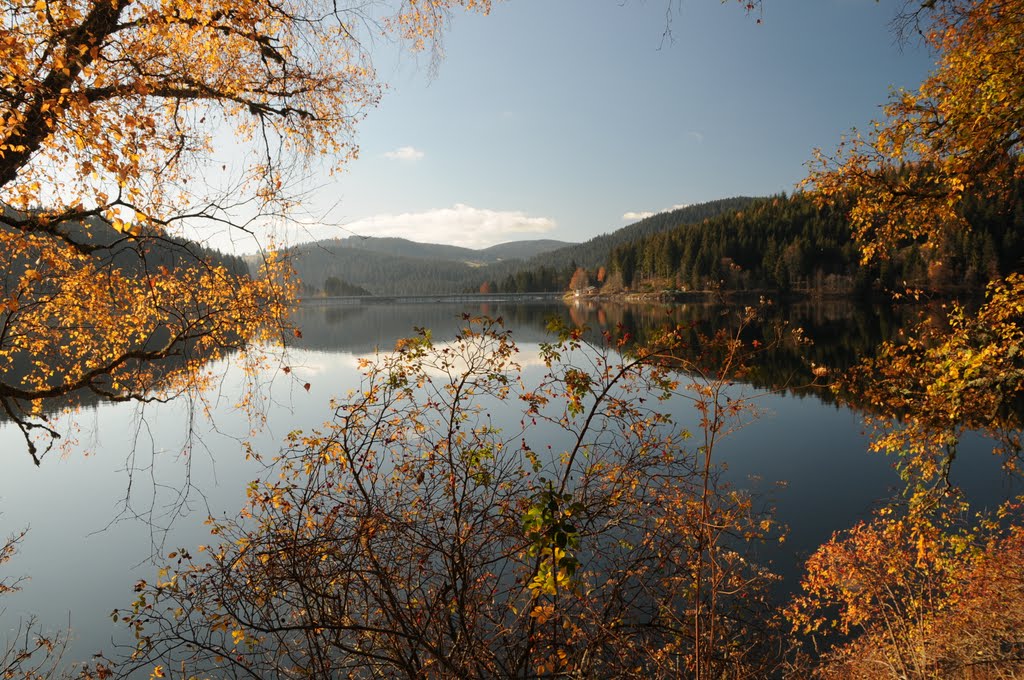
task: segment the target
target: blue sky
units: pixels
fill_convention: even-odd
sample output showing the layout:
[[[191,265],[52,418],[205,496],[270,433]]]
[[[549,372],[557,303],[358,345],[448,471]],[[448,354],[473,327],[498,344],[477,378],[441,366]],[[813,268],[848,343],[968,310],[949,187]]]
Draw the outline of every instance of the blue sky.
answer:
[[[763,12],[749,17],[733,0],[674,0],[673,41],[662,42],[667,0],[509,0],[497,3],[490,16],[456,14],[444,42],[446,57],[432,78],[425,58],[412,56],[383,41],[374,46],[375,64],[390,90],[358,130],[361,156],[338,177],[314,179],[317,189],[307,209],[315,223],[289,236],[293,241],[335,235],[395,236],[475,247],[524,238],[552,238],[577,242],[618,228],[644,213],[723,197],[791,192],[804,174],[813,147],[834,148],[843,133],[876,118],[891,86],[914,87],[929,69],[934,57],[917,44],[897,45],[890,24],[900,2],[861,0],[764,0]]]

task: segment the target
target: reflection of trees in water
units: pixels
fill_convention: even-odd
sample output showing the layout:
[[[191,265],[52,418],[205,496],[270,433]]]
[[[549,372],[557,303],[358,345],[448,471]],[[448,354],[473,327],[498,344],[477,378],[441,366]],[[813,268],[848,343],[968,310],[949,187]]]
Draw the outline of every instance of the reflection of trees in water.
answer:
[[[332,307],[326,309],[324,315],[324,320],[327,325],[334,326],[346,322],[355,320],[364,307]]]
[[[300,308],[295,318],[304,333],[298,347],[360,354],[392,347],[397,339],[412,335],[415,328],[430,328],[435,338],[451,337],[463,326],[463,314],[501,317],[519,343],[551,340],[545,330],[549,317],[556,315],[576,325],[589,327],[595,341],[603,330],[628,332],[638,341],[645,341],[657,330],[669,325],[682,327],[694,356],[701,351],[702,339],[712,337],[720,329],[735,330],[742,306],[730,307],[712,303],[658,304],[632,304],[604,301],[580,300],[568,305],[557,303],[475,304],[471,303],[314,306]],[[783,306],[766,306],[761,324],[744,329],[744,340],[769,345],[768,340],[781,328],[800,328],[810,343],[778,342],[759,356],[746,377],[755,387],[777,389],[812,383],[812,364],[843,372],[864,357],[872,356],[881,341],[894,339],[905,324],[917,318],[921,308],[878,304],[866,305],[850,300],[809,300]],[[831,391],[818,387],[811,392],[826,402],[834,401]],[[805,395],[808,390],[795,389]]]
[[[719,438],[743,419],[744,406],[724,396],[727,376],[678,386],[660,370],[677,338],[670,334],[642,359],[618,356],[611,347],[580,349],[573,331],[543,352],[549,372],[527,388],[519,378],[516,349],[503,329],[479,322],[455,339],[436,334],[438,345],[409,342],[406,351],[382,355],[365,367],[361,385],[320,429],[293,435],[272,469],[272,483],[251,485],[247,505],[236,518],[210,519],[219,544],[195,561],[184,551],[170,555],[157,585],[140,582],[131,612],[117,612],[146,639],[121,672],[126,675],[158,665],[220,676],[387,677],[677,677],[686,666],[706,670],[702,677],[770,677],[779,662],[783,634],[766,593],[776,576],[750,561],[752,546],[777,538],[775,523],[748,494],[722,485],[713,451]],[[704,417],[694,443],[645,395],[679,389]]]
[[[146,370],[151,372],[154,377],[152,389],[159,389],[162,385],[162,378],[173,375],[183,369],[192,361],[199,369],[210,360],[209,355],[196,352],[195,343],[178,343],[176,351],[164,358],[146,361]],[[65,394],[40,400],[40,414],[48,417],[74,410],[88,411],[96,409],[100,405],[112,401],[108,396],[89,388],[83,388]],[[14,368],[4,377],[11,383],[17,384],[22,380],[19,369],[31,360],[25,357],[22,361],[16,362]],[[31,402],[27,400],[11,399],[10,403],[14,405],[17,412],[24,413],[31,412]],[[10,422],[8,415],[0,408],[0,425]],[[220,358],[225,359],[237,354],[236,350],[226,349]],[[129,367],[138,363],[133,360],[125,363]],[[145,398],[132,400],[143,402]]]
[[[392,348],[398,339],[413,336],[417,327],[430,329],[434,338],[452,338],[465,324],[463,315],[501,317],[518,342],[533,342],[551,340],[544,330],[548,318],[555,314],[564,314],[565,307],[561,304],[543,303],[507,303],[497,302],[475,303],[452,303],[434,304],[311,305],[300,308],[292,319],[302,330],[303,339],[296,341],[296,347],[324,351],[341,351],[359,354]]]
[[[603,301],[576,301],[568,306],[559,302],[477,303],[334,305],[319,304],[301,307],[292,318],[302,331],[302,338],[294,341],[295,348],[363,354],[392,348],[398,339],[414,335],[416,328],[429,328],[435,338],[452,338],[464,325],[464,315],[501,317],[519,344],[552,340],[545,329],[552,315],[590,329],[591,340],[599,340],[600,332],[624,330],[641,342],[666,325],[681,326],[688,335],[688,344],[695,356],[700,351],[701,339],[713,336],[719,329],[735,330],[741,309],[709,303],[663,304],[631,304]],[[872,356],[881,341],[895,339],[900,329],[916,319],[922,311],[921,307],[859,304],[849,300],[822,300],[767,307],[761,324],[744,330],[744,340],[764,342],[778,327],[801,328],[812,344],[779,343],[760,355],[745,379],[758,388],[778,389],[812,383],[811,364],[843,372],[862,358]],[[44,412],[55,413],[77,406],[93,407],[103,400],[94,393],[82,393],[44,402]],[[835,397],[829,390],[820,388],[793,389],[801,395],[812,394],[831,404]],[[166,359],[169,372],[182,363],[180,356]]]
[[[882,340],[895,340],[900,329],[917,318],[923,308],[905,305],[866,304],[844,299],[807,300],[785,305],[770,305],[763,308],[761,321],[744,329],[741,337],[749,343],[756,342],[767,349],[755,355],[744,380],[761,389],[788,389],[799,395],[813,395],[828,403],[835,402],[835,394],[821,387],[801,387],[813,382],[813,366],[825,367],[831,372],[844,372],[863,358],[873,356]],[[574,323],[589,326],[597,330],[620,328],[632,334],[638,343],[649,339],[654,331],[667,325],[679,326],[686,337],[690,360],[699,355],[706,340],[720,330],[735,331],[739,325],[743,303],[730,306],[714,303],[654,304],[640,305],[601,301],[579,301],[567,312]],[[802,336],[809,342],[803,343],[791,338],[783,342],[770,342],[779,332],[802,329]]]

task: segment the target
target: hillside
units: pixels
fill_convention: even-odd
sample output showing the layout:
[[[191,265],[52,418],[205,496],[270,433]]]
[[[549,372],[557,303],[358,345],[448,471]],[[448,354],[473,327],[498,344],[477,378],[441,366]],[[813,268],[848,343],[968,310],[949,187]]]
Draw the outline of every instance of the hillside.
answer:
[[[363,288],[376,295],[409,295],[423,293],[445,294],[462,292],[473,277],[473,266],[460,261],[401,256],[348,247],[339,247],[328,244],[317,243],[297,246],[289,250],[287,255],[303,284],[303,294],[310,295],[323,291],[328,278],[335,277],[347,284]]]
[[[846,206],[819,207],[806,195],[780,196],[754,202],[742,211],[722,215],[699,224],[686,224],[616,246],[603,264],[613,287],[627,287],[635,290],[650,287],[671,288],[798,291],[847,294],[909,287],[947,293],[981,290],[990,278],[1018,270],[1024,258],[1024,244],[1019,236],[1024,220],[1024,182],[1018,182],[1005,197],[968,199],[964,202],[963,215],[973,229],[969,231],[951,232],[924,249],[920,243],[907,242],[893,248],[883,260],[870,266],[863,265],[846,216]]]
[[[296,247],[301,248],[306,246],[318,248],[331,252],[341,252],[345,250],[365,251],[393,257],[432,260],[462,261],[466,262],[476,260],[477,251],[462,247],[430,243],[419,243],[404,238],[351,236],[344,238],[322,240]]]
[[[340,252],[344,249],[365,251],[402,258],[451,261],[469,264],[488,264],[510,259],[526,259],[553,250],[574,245],[566,242],[553,240],[528,240],[503,243],[483,249],[474,249],[442,244],[418,242],[402,238],[353,236],[344,238],[323,240],[298,246],[296,248],[313,247],[332,252]]]
[[[695,224],[740,211],[761,199],[749,197],[732,197],[693,205],[657,214],[608,233],[600,235],[580,244],[574,244],[536,255],[524,262],[500,263],[479,271],[478,285],[485,280],[492,282],[496,288],[504,292],[566,289],[574,269],[580,267],[592,270],[607,265],[614,249],[684,225]]]
[[[580,244],[573,244],[532,258],[527,264],[553,266],[573,261],[579,266],[594,267],[605,264],[611,251],[615,246],[636,241],[651,235],[675,228],[680,225],[697,223],[726,214],[731,214],[744,209],[758,199],[750,197],[731,197],[688,206],[674,210],[657,214],[626,226],[612,232],[600,235]]]
[[[303,294],[317,294],[326,290],[328,279],[335,278],[347,285],[360,287],[378,295],[451,294],[478,289],[480,276],[477,272],[488,264],[515,260],[571,245],[561,241],[547,240],[509,242],[479,250],[439,244],[420,243],[404,239],[354,236],[342,239],[330,239],[295,246],[287,252],[303,284]]]
[[[571,248],[578,245],[561,241],[546,239],[526,240],[504,243],[477,251],[483,257],[485,262],[494,263],[506,260],[517,259],[527,259],[550,252],[566,248]]]
[[[222,252],[182,238],[144,232],[135,237],[128,237],[117,231],[106,221],[98,217],[91,217],[83,221],[66,221],[60,224],[58,233],[62,238],[94,248],[93,256],[100,267],[110,265],[117,269],[133,274],[162,267],[172,270],[180,266],[194,266],[199,261],[221,265],[234,275],[241,275],[251,269],[244,258]],[[17,282],[24,268],[30,266],[30,262],[14,260],[10,263],[0,283],[0,290],[6,290]],[[9,208],[4,208],[6,215],[16,218],[20,213]],[[1,225],[0,229],[12,229]]]
[[[685,207],[653,216],[580,244],[549,240],[514,241],[478,250],[440,244],[420,243],[404,239],[354,236],[342,239],[331,239],[293,246],[288,254],[303,283],[304,294],[318,294],[324,291],[327,279],[332,277],[379,295],[451,294],[477,290],[486,282],[505,282],[501,289],[525,291],[564,290],[575,266],[594,268],[606,264],[614,248],[684,224],[694,223],[743,209],[756,199],[735,197]]]

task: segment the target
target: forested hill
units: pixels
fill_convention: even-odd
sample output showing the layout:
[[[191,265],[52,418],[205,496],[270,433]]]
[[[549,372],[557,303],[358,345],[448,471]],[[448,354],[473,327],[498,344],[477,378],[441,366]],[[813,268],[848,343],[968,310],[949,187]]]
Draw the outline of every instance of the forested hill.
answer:
[[[627,244],[684,224],[693,223],[740,210],[759,199],[748,197],[731,197],[688,206],[654,215],[609,233],[602,234],[583,243],[570,245],[535,256],[523,263],[506,263],[492,266],[479,273],[503,289],[507,290],[511,281],[517,281],[521,290],[566,288],[576,266],[591,269],[595,269],[606,264],[613,248],[622,244]],[[558,279],[557,286],[549,279],[556,271]]]
[[[463,292],[472,280],[474,267],[461,261],[398,256],[348,247],[325,247],[320,244],[306,244],[290,248],[287,254],[301,281],[303,295],[316,295],[326,292],[327,280],[336,278],[348,285],[358,286],[378,295],[446,294]]]
[[[653,216],[580,244],[565,245],[555,241],[516,242],[481,251],[395,239],[353,237],[296,246],[289,253],[308,295],[325,293],[330,280],[332,291],[349,290],[349,284],[383,295],[442,294],[482,291],[503,292],[566,291],[576,270],[582,270],[573,285],[601,285],[608,289],[771,290],[858,294],[873,290],[912,287],[941,291],[978,290],[994,275],[1020,270],[1024,262],[1024,184],[1020,184],[1003,200],[967,201],[963,210],[971,230],[954,229],[925,248],[912,242],[895,248],[879,265],[861,266],[843,205],[819,209],[803,194],[765,198],[738,197],[691,206]]]
[[[894,249],[881,264],[862,268],[843,205],[819,210],[805,195],[780,196],[755,202],[741,210],[616,246],[606,263],[609,284],[637,289],[646,286],[700,289],[722,286],[733,289],[812,290],[840,293],[863,292],[872,289],[894,289],[907,286],[942,291],[980,289],[992,276],[1020,270],[1024,259],[1024,185],[1018,185],[1006,200],[968,202],[963,211],[971,230],[953,229],[926,248],[910,242]],[[596,271],[590,272],[591,282],[597,279]]]
[[[296,247],[296,249],[315,248],[330,252],[337,252],[343,249],[352,249],[372,252],[395,257],[458,262],[474,265],[480,265],[498,262],[503,260],[528,258],[541,253],[572,245],[566,242],[551,240],[530,240],[505,243],[479,250],[449,245],[417,242],[401,238],[353,236],[346,238],[322,240],[314,243]]]
[[[740,210],[758,199],[749,197],[734,197],[696,204],[657,214],[621,228],[613,232],[599,235],[583,243],[570,245],[535,256],[524,262],[511,262],[499,263],[478,271],[477,285],[483,285],[492,290],[502,292],[549,291],[566,290],[575,269],[579,267],[595,271],[607,263],[611,252],[618,245],[631,243],[648,236],[685,224],[701,221]]]
[[[332,239],[297,245],[288,250],[288,254],[303,284],[303,295],[313,295],[323,293],[330,294],[328,282],[338,281],[340,285],[331,285],[331,289],[342,289],[356,285],[378,295],[447,294],[478,290],[482,277],[478,272],[492,263],[500,263],[506,260],[531,256],[570,245],[564,242],[551,240],[517,241],[478,250],[439,244],[419,243],[403,239],[352,236],[344,239]]]
[[[182,238],[144,232],[132,238],[116,230],[106,221],[98,217],[90,217],[83,221],[65,221],[59,226],[58,235],[73,242],[96,248],[93,254],[98,267],[111,266],[122,271],[137,274],[147,269],[154,270],[164,267],[172,271],[181,266],[193,267],[200,262],[224,266],[231,274],[244,275],[250,270],[242,257],[225,253]],[[24,269],[32,264],[27,261],[10,260],[0,284],[3,291],[16,284]],[[5,215],[15,221],[23,214],[5,207]],[[7,225],[0,225],[0,229],[14,229]]]
[[[324,294],[329,279],[366,289],[375,294],[390,295],[461,293],[497,288],[495,282],[503,282],[506,290],[511,286],[520,291],[565,290],[576,266],[595,267],[606,263],[615,245],[626,244],[684,223],[697,222],[744,208],[757,199],[736,197],[689,206],[652,216],[608,234],[604,234],[579,245],[550,240],[517,241],[479,250],[436,244],[418,243],[402,239],[352,236],[344,239],[332,239],[294,246],[288,254],[303,284],[303,294],[308,295]]]
[[[850,291],[856,287],[858,254],[842,209],[819,209],[802,195],[791,197],[779,196],[750,203],[744,209],[696,223],[682,224],[673,229],[616,246],[604,264],[608,272],[608,283],[611,287],[642,288],[646,284],[658,287],[702,290],[721,286],[736,289],[776,289],[804,288],[811,279],[834,281],[838,277]]]
[[[493,263],[514,259],[526,259],[563,248],[571,248],[576,246],[577,244],[547,239],[539,239],[537,240],[524,240],[500,244],[476,251],[486,262]]]

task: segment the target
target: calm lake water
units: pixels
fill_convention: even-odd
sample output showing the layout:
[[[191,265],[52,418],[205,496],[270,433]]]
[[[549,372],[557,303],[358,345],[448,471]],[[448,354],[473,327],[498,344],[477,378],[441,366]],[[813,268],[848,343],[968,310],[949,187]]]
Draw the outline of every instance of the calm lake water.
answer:
[[[19,554],[0,577],[28,576],[22,591],[0,600],[0,638],[7,638],[32,614],[48,629],[71,628],[72,641],[65,658],[70,663],[103,652],[112,657],[115,643],[130,643],[125,629],[111,622],[110,611],[130,604],[135,581],[155,578],[151,555],[212,542],[203,523],[208,515],[234,515],[243,503],[245,484],[268,473],[258,464],[244,459],[241,442],[248,439],[263,453],[273,454],[289,430],[316,427],[330,416],[328,401],[358,384],[358,360],[413,334],[413,327],[431,327],[435,341],[453,337],[463,313],[501,316],[517,342],[526,380],[540,378],[544,368],[536,358],[537,344],[547,339],[545,320],[555,314],[596,329],[622,324],[640,336],[664,322],[689,323],[706,332],[733,319],[730,313],[711,306],[653,306],[533,304],[341,305],[311,304],[298,311],[304,338],[277,364],[255,377],[266,423],[253,423],[234,406],[251,379],[229,359],[214,367],[222,379],[203,405],[179,401],[164,405],[98,404],[62,420],[59,430],[76,430],[77,443],[65,455],[51,454],[39,469],[33,466],[16,428],[0,424],[0,449],[5,457],[0,486],[0,531],[6,534],[30,528]],[[752,384],[739,389],[759,396],[760,418],[723,441],[717,454],[733,484],[768,492],[780,519],[791,527],[787,543],[765,554],[786,577],[784,588],[796,588],[799,561],[835,530],[848,527],[900,487],[889,459],[866,453],[867,441],[858,412],[836,405],[828,390],[786,388],[809,382],[808,360],[841,370],[897,331],[910,310],[859,309],[842,302],[799,305],[773,312],[774,320],[803,328],[814,346],[775,353],[751,375]],[[979,506],[993,506],[1017,490],[1002,476],[986,442],[974,437],[962,447],[953,475]],[[683,426],[696,420],[681,404],[671,404],[673,415]]]

